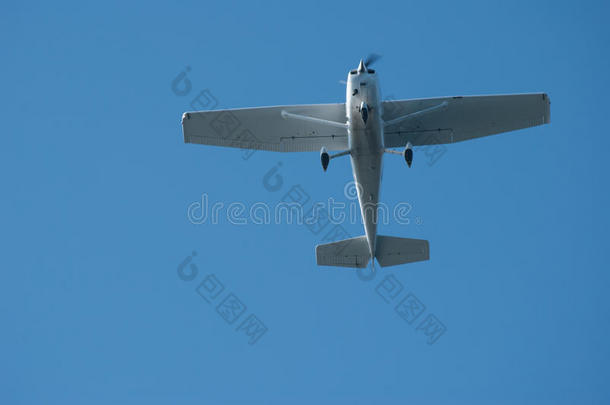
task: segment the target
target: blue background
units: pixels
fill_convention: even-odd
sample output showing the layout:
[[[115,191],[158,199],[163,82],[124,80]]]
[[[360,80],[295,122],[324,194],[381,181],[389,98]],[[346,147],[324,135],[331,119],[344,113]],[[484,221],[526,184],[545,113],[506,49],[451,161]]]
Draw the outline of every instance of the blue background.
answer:
[[[108,2],[4,3],[0,17],[2,50],[1,221],[0,340],[0,403],[18,403],[606,403],[610,400],[609,375],[608,170],[609,14],[606,2],[312,2],[284,3],[179,2],[174,4]],[[200,90],[209,89],[223,108],[286,104],[343,102],[346,90],[339,82],[369,51],[384,55],[376,66],[384,97],[402,98],[545,91],[552,97],[552,124],[449,146],[433,166],[417,150],[410,170],[399,157],[386,156],[382,200],[390,206],[407,201],[413,206],[410,225],[381,225],[380,234],[430,239],[431,261],[384,270],[372,281],[361,280],[353,270],[316,267],[313,247],[324,238],[301,225],[190,224],[186,208],[206,193],[212,201],[274,204],[294,185],[300,185],[314,200],[345,199],[342,186],[352,177],[348,159],[336,159],[324,174],[317,153],[289,154],[257,152],[245,161],[243,151],[183,144],[179,118]],[[248,307],[269,329],[254,345],[196,293],[197,285],[212,273]],[[408,325],[376,292],[377,285],[390,273],[405,286],[399,299],[411,291],[447,329],[432,346],[415,322]],[[196,280],[180,280],[176,267],[195,250]],[[263,175],[280,162],[281,190],[271,192],[263,185]],[[172,90],[172,81],[189,66],[190,93],[181,97]],[[359,223],[345,225],[351,236],[364,233]]]

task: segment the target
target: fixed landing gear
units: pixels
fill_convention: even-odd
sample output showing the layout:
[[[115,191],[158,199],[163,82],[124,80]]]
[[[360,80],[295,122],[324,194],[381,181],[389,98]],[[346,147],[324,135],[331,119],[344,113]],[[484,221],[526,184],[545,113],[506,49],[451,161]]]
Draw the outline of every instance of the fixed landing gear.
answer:
[[[399,155],[402,155],[408,166],[410,168],[412,164],[413,158],[413,152],[412,145],[409,141],[402,152],[390,149],[385,149],[384,152],[387,153]]]
[[[323,170],[326,171],[329,165],[331,159],[350,154],[352,152],[349,150],[343,151],[333,155],[330,155],[327,151],[325,147],[322,147],[320,153],[320,159]]]

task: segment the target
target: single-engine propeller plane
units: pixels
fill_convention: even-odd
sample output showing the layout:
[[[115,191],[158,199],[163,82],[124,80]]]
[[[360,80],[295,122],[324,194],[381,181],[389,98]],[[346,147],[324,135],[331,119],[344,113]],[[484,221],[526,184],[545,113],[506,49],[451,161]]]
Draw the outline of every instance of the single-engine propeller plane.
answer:
[[[190,112],[185,112],[182,117],[182,126],[185,143],[190,143],[281,152],[319,151],[322,168],[326,172],[331,160],[343,156],[350,156],[354,180],[357,185],[360,208],[366,235],[316,246],[317,265],[363,268],[376,260],[381,267],[410,263],[429,259],[429,242],[424,240],[377,235],[377,216],[383,155],[387,153],[401,155],[411,168],[414,147],[427,145],[448,144],[549,123],[550,119],[550,99],[546,93],[448,97],[382,101],[376,72],[371,67],[374,57],[367,60],[361,60],[358,67],[347,74],[345,103],[279,106]],[[233,134],[229,129],[239,127]]]

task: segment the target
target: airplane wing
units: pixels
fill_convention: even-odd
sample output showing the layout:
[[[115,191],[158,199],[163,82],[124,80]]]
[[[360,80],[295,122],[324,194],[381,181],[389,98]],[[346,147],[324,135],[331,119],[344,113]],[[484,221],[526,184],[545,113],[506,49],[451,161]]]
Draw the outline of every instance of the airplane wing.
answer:
[[[546,93],[529,94],[499,95],[433,98],[389,101],[383,101],[384,119],[386,123],[384,140],[386,147],[404,147],[409,141],[414,146],[452,143],[549,123],[550,119],[550,99]]]
[[[339,126],[346,122],[345,103],[335,104],[299,105],[188,112],[184,113],[182,119],[183,134],[185,143],[192,143],[250,149],[286,152],[318,151],[324,146],[329,150],[344,150],[348,148],[347,129]],[[331,121],[339,125],[329,126],[321,121]],[[294,119],[289,116],[297,116],[301,119]]]

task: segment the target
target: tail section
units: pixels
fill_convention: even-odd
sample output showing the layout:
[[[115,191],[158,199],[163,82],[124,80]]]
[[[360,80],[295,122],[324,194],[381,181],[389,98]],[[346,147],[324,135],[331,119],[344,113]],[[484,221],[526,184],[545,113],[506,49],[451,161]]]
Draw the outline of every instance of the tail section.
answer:
[[[333,266],[363,268],[366,267],[371,258],[368,243],[365,235],[336,242],[316,246],[317,265]]]
[[[366,236],[361,236],[340,241],[316,246],[317,265],[362,268],[367,266],[371,258]],[[381,267],[384,267],[427,260],[429,259],[429,243],[427,240],[382,236],[377,236],[376,245],[375,256]]]
[[[382,236],[380,234],[377,238],[376,250],[375,255],[381,267],[385,267],[414,262],[429,260],[429,243],[427,240]]]

